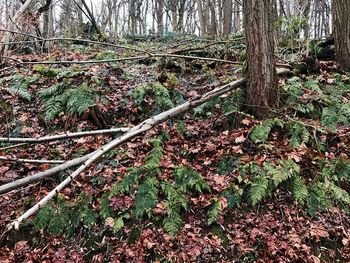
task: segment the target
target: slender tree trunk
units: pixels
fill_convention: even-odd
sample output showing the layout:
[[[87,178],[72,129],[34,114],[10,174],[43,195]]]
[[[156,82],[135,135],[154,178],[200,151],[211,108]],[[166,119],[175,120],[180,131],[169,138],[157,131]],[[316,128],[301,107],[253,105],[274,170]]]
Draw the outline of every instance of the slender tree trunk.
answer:
[[[216,15],[216,11],[215,6],[213,0],[208,0],[210,13],[210,36],[211,38],[215,38],[217,35],[217,26]]]
[[[8,25],[8,29],[10,29],[11,30],[19,18],[29,6],[33,1],[34,0],[26,0],[20,8],[11,19],[11,20]],[[6,32],[1,40],[1,42],[9,42],[11,39],[11,33],[7,32]],[[0,47],[0,55],[3,54],[6,56],[8,51],[9,46],[7,45],[3,45],[5,46]],[[12,1],[10,10],[13,10],[10,12],[13,12],[14,4]]]
[[[236,0],[234,3],[234,23],[233,28],[234,26],[234,32],[239,32],[241,29],[241,25],[240,8],[239,4]]]
[[[272,5],[272,0],[261,1],[251,0],[244,0],[244,18],[246,34],[247,52],[248,75],[247,92],[247,106],[250,112],[259,117],[266,117],[269,113],[271,108],[276,108],[278,105],[278,91],[277,74],[275,66],[276,65],[274,53],[274,40],[271,9]]]
[[[159,36],[163,35],[164,31],[163,16],[164,8],[164,4],[163,0],[155,0],[156,17],[157,25],[157,33]]]
[[[350,0],[333,0],[333,19],[334,31],[335,43],[336,61],[341,65],[344,70],[350,70],[350,21],[349,17],[350,11]]]
[[[181,0],[179,1],[178,14],[178,18],[176,31],[181,32],[184,30],[184,22],[185,8],[186,0]]]
[[[84,7],[89,17],[89,19],[96,31],[99,36],[102,36],[99,28],[96,21],[92,11],[91,10],[87,4],[85,0],[80,0]]]
[[[223,9],[224,14],[223,29],[223,35],[226,36],[230,34],[231,32],[232,27],[232,23],[233,5],[232,0],[224,0],[224,5]]]
[[[202,0],[196,0],[197,5],[197,9],[200,23],[200,29],[201,35],[202,37],[206,35],[207,33],[207,18],[203,9],[202,2]]]

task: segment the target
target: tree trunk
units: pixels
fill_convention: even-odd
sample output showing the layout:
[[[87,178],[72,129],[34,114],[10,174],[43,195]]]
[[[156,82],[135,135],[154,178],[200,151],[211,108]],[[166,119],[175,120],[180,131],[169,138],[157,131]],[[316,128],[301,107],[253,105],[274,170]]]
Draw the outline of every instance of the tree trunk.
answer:
[[[199,15],[200,28],[201,36],[204,37],[207,33],[207,17],[205,16],[205,12],[204,12],[202,4],[202,0],[196,0],[197,5],[198,17]]]
[[[8,25],[8,29],[12,30],[15,23],[17,23],[17,22],[20,17],[25,11],[33,1],[34,0],[26,0],[20,8],[11,19],[11,20]],[[1,42],[10,42],[11,38],[11,34],[10,32],[6,32],[3,37],[2,36]],[[2,53],[3,54],[6,56],[8,51],[9,45],[5,45],[1,47],[0,48],[0,57]],[[11,3],[11,7],[12,13],[14,6],[14,2]]]
[[[96,21],[92,11],[90,9],[85,0],[80,0],[84,7],[89,17],[88,17],[89,19],[96,31],[99,36],[102,37],[102,35]]]
[[[212,0],[209,0],[208,3],[209,3],[210,15],[210,37],[214,39],[217,35],[217,28],[216,13],[215,6]]]
[[[157,29],[157,33],[159,36],[163,35],[164,31],[163,16],[164,8],[164,4],[163,0],[155,0],[156,9],[156,13]]]
[[[234,23],[233,28],[234,26],[234,31],[235,33],[240,31],[241,29],[241,25],[240,8],[239,4],[236,0],[234,3]]]
[[[232,0],[224,0],[224,9],[223,34],[225,36],[229,35],[231,33],[232,23],[232,16],[233,12],[232,3],[233,5]]]
[[[177,27],[176,31],[181,32],[184,30],[184,20],[185,8],[186,0],[181,0],[179,1],[178,14],[178,20]]]
[[[137,25],[136,8],[136,4],[135,0],[129,0],[129,12],[130,26],[130,30],[131,34],[137,34]]]
[[[249,111],[253,114],[259,117],[266,117],[269,113],[271,108],[276,108],[278,105],[278,91],[277,74],[275,66],[273,25],[271,9],[272,5],[272,0],[261,1],[249,0],[244,0],[244,18],[246,34],[247,52],[248,77],[247,90],[247,106]]]
[[[333,0],[333,20],[335,43],[336,61],[340,64],[343,69],[350,71],[350,21],[349,17],[350,11],[350,0]]]

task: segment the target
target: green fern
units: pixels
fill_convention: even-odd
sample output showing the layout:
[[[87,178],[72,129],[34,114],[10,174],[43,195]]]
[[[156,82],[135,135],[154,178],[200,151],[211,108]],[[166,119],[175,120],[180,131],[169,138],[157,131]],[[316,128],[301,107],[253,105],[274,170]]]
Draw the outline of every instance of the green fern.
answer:
[[[284,124],[282,120],[276,118],[274,119],[269,119],[265,121],[259,125],[254,127],[249,136],[251,140],[255,143],[266,143],[271,132],[274,127],[278,127],[283,128]]]
[[[263,177],[257,177],[253,179],[249,184],[250,185],[248,195],[248,199],[252,206],[254,206],[258,203],[265,197],[267,196],[268,192],[269,181],[267,178]]]
[[[181,214],[181,209],[188,210],[188,199],[185,194],[178,189],[176,185],[172,185],[164,181],[161,185],[162,191],[167,199],[164,202],[164,207],[166,210],[167,215],[164,219],[163,224],[164,230],[173,236],[178,232],[180,228],[182,223]]]
[[[292,148],[295,149],[299,148],[299,146],[303,143],[308,143],[311,136],[309,131],[305,126],[300,123],[299,123],[294,122],[289,125],[289,137],[290,135],[289,143]]]
[[[164,229],[170,236],[174,236],[179,232],[182,222],[181,214],[181,210],[180,206],[176,205],[175,206],[170,203],[171,202],[165,201],[164,202],[164,208],[166,209],[167,213],[167,214],[163,221],[163,225]]]
[[[88,109],[96,104],[96,100],[98,100],[98,95],[97,95],[95,90],[92,89],[85,84],[82,84],[82,85],[76,88],[75,87],[68,90],[67,91],[66,97],[67,99],[64,103],[68,113],[73,115],[76,114],[80,115],[84,113]]]
[[[58,75],[59,74],[59,70],[57,69],[50,68],[44,65],[34,65],[33,69],[38,73],[43,76],[50,77],[54,77]]]
[[[172,185],[167,182],[163,182],[161,185],[162,191],[171,206],[179,206],[184,209],[187,210],[188,208],[188,199],[186,195],[178,188],[178,185]]]
[[[124,220],[124,218],[123,220],[124,216],[121,216],[117,218],[114,222],[113,229],[113,233],[116,233],[123,229],[124,225],[125,225]]]
[[[174,107],[174,104],[170,95],[169,91],[163,86],[159,83],[148,83],[150,84],[145,84],[140,86],[133,90],[132,96],[134,101],[139,107],[139,108],[142,112],[147,113],[149,110],[149,106],[147,102],[145,100],[146,96],[151,96],[154,100],[155,104],[154,107],[154,111],[157,113],[168,109]]]
[[[293,196],[296,202],[300,204],[304,204],[308,197],[308,189],[306,185],[305,186],[305,181],[299,176],[293,176],[292,179],[292,190]]]
[[[153,171],[159,168],[161,159],[162,159],[163,155],[162,140],[159,138],[148,141],[150,142],[150,143],[153,147],[151,151],[148,154],[145,159],[145,163],[142,167],[148,171]]]
[[[100,211],[99,213],[102,218],[105,219],[109,217],[113,217],[114,214],[112,208],[110,207],[110,203],[109,194],[106,193],[102,196],[101,200]]]
[[[331,202],[327,196],[327,188],[325,184],[320,182],[315,182],[314,184],[309,187],[309,194],[307,200],[308,213],[313,216],[314,214],[315,216],[316,211],[320,209],[321,210],[331,207]]]
[[[197,172],[188,167],[179,167],[174,170],[174,176],[176,183],[180,188],[180,189],[186,193],[190,193],[192,191],[199,193],[206,191],[210,192],[210,188],[209,186],[202,176]]]
[[[239,207],[241,203],[244,191],[243,189],[238,187],[239,186],[233,186],[231,187],[226,189],[219,195],[223,197],[227,200],[227,207],[230,209],[235,207]]]
[[[272,166],[272,165],[268,163],[264,165],[264,169],[266,170],[267,177],[273,182],[274,186],[275,187],[279,186],[281,183],[286,181],[293,176],[295,176],[299,175],[300,171],[300,167],[293,161],[289,159],[290,160],[284,160],[280,161],[278,166]]]
[[[37,230],[43,229],[46,228],[50,221],[52,216],[54,213],[54,209],[51,204],[51,203],[52,202],[48,203],[43,207],[39,210],[36,216],[33,221],[34,228]]]
[[[136,193],[135,202],[135,215],[140,218],[146,215],[150,218],[151,218],[152,210],[156,205],[158,202],[158,189],[159,183],[157,179],[153,176],[149,176],[149,177],[144,178],[143,182],[139,185]]]
[[[321,119],[321,124],[330,129],[333,131],[337,130],[338,125],[342,125],[349,126],[350,124],[350,120],[349,122],[350,116],[350,103],[338,103],[340,104],[335,104],[331,106],[323,108]]]
[[[52,120],[64,112],[68,113],[70,115],[80,115],[87,111],[90,108],[95,105],[97,100],[102,100],[102,97],[97,94],[96,91],[85,84],[80,85],[79,87],[73,86],[64,81],[46,89],[39,91],[39,97],[43,102],[45,110],[45,115],[47,120]]]
[[[17,95],[23,99],[30,101],[31,99],[31,95],[28,91],[29,86],[36,82],[39,78],[37,75],[30,76],[16,75],[11,78],[11,82],[9,87],[9,91],[12,93]]]
[[[222,206],[219,200],[215,198],[212,201],[211,206],[209,210],[207,215],[208,217],[207,223],[208,225],[212,225],[213,223],[217,222],[217,221],[219,217],[222,212]]]
[[[335,203],[339,203],[340,204],[344,207],[347,207],[348,210],[350,206],[350,197],[348,193],[348,192],[331,182],[327,182],[326,185],[327,188],[331,195],[331,197]]]

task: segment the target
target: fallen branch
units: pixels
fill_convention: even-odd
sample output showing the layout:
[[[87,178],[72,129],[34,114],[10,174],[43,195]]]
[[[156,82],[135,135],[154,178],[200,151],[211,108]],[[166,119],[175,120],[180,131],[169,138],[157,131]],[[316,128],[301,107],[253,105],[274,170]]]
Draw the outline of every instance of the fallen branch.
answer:
[[[21,163],[28,163],[45,164],[61,164],[65,163],[65,161],[59,160],[39,160],[29,159],[25,159],[10,157],[6,157],[0,156],[0,161],[16,162]]]
[[[96,150],[93,155],[86,160],[82,165],[50,192],[35,205],[7,226],[7,231],[13,228],[18,229],[21,222],[37,212],[38,210],[55,196],[65,187],[69,184],[83,171],[93,163],[99,159],[100,157],[114,148],[145,132],[151,129],[157,125],[167,120],[184,113],[197,106],[214,98],[222,95],[246,83],[247,79],[245,78],[235,81],[206,93],[199,98],[192,100],[147,119],[133,128],[123,135],[113,140]],[[282,69],[279,73],[285,73]]]
[[[19,147],[25,146],[28,144],[26,143],[22,143],[20,144],[12,145],[0,148],[0,151],[3,151]]]
[[[26,61],[24,62],[20,61],[16,62],[19,64],[26,65],[57,65],[55,64],[62,65],[81,64],[98,64],[116,62],[120,62],[124,61],[137,60],[149,58],[149,56],[138,56],[134,57],[126,57],[114,59],[98,60],[77,61]],[[10,58],[13,60],[16,60],[14,59]]]
[[[52,141],[68,139],[82,137],[97,135],[109,134],[122,133],[126,132],[130,130],[130,128],[114,128],[110,129],[98,130],[79,132],[73,133],[65,133],[67,134],[49,136],[33,138],[20,138],[4,137],[0,137],[0,142],[13,143],[35,143],[52,142]]]
[[[59,165],[45,171],[29,176],[20,179],[0,186],[0,195],[9,192],[13,190],[27,185],[33,183],[37,182],[49,177],[57,174],[66,170],[77,166],[81,164],[92,156],[95,152],[86,155],[66,162],[66,163]]]
[[[238,64],[240,65],[244,63],[240,62],[233,61],[218,59],[214,58],[210,58],[193,56],[182,55],[165,53],[159,53],[155,54],[150,54],[151,57],[167,57],[178,58],[195,60],[199,60],[217,62],[229,64]]]
[[[149,53],[148,56],[144,56],[128,57],[112,59],[101,60],[97,60],[75,61],[27,61],[23,62],[13,58],[7,58],[15,61],[19,64],[26,65],[53,65],[58,64],[62,65],[79,64],[95,64],[106,63],[117,62],[133,60],[139,60],[148,58],[153,57],[169,57],[186,59],[197,60],[209,61],[230,64],[237,64],[241,65],[243,63],[233,61],[210,58],[203,57],[189,56],[172,54],[164,53],[155,54]]]
[[[30,34],[25,33],[11,30],[4,29],[0,29],[0,31],[8,32],[10,33],[22,35],[38,39],[37,40],[27,41],[8,42],[4,42],[0,43],[0,45],[19,44],[26,43],[47,42],[61,41],[78,42],[93,44],[112,47],[116,48],[120,48],[148,54],[148,52],[143,50],[131,47],[105,42],[95,41],[86,39],[72,38],[48,38],[48,39]]]

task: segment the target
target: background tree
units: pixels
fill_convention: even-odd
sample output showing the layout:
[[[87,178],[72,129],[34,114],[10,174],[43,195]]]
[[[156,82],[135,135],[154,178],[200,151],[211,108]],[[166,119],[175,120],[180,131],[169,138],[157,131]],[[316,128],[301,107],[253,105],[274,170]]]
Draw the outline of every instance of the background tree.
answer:
[[[244,16],[247,50],[248,80],[247,87],[247,104],[250,111],[257,116],[262,117],[266,117],[269,113],[271,108],[276,108],[278,105],[278,93],[277,76],[275,64],[273,25],[271,8],[272,6],[272,0],[263,1],[245,0],[244,3]]]
[[[231,33],[232,25],[233,9],[233,5],[232,0],[224,0],[223,11],[224,15],[223,26],[223,35],[225,36],[230,34]]]
[[[339,64],[346,70],[350,70],[350,21],[349,17],[350,11],[350,0],[333,0],[333,15],[334,33],[335,41],[336,59]]]

